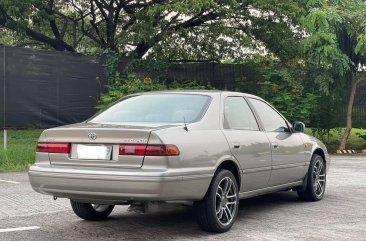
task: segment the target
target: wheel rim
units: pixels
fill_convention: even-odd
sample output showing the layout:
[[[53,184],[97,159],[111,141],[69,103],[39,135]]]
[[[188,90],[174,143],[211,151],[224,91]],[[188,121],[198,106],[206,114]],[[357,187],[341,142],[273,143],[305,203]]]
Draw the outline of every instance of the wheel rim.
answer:
[[[237,194],[236,187],[232,179],[228,177],[225,177],[225,178],[221,180],[218,186],[216,193],[216,215],[220,223],[225,226],[229,225],[232,221],[233,220],[237,210],[237,205],[238,199]]]
[[[110,206],[111,205],[96,204],[92,204],[93,209],[98,212],[103,212],[107,210]]]
[[[313,172],[313,177],[312,175],[313,183],[313,189],[316,196],[319,197],[323,195],[325,186],[326,178],[325,172],[325,168],[324,164],[322,160],[318,159],[314,165]]]

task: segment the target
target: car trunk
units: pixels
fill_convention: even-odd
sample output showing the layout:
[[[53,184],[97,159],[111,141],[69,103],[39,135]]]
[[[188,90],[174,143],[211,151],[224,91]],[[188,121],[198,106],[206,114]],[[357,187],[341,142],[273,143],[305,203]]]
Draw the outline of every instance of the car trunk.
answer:
[[[151,131],[153,130],[170,127],[172,125],[147,125],[141,126],[106,124],[82,123],[73,125],[46,130],[44,134],[45,142],[50,143],[70,143],[71,150],[69,154],[55,153],[48,153],[51,165],[72,166],[95,167],[95,166],[102,167],[139,168],[143,165],[144,155],[119,155],[119,144],[136,144],[147,145]]]

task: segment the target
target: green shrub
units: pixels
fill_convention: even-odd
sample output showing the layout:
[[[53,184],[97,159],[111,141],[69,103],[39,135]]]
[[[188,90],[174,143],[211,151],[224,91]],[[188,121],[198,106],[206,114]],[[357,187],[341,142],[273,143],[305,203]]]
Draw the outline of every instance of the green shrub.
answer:
[[[100,110],[104,109],[114,102],[118,100],[127,95],[142,92],[156,91],[163,90],[196,90],[213,89],[210,85],[206,86],[195,81],[186,81],[181,83],[176,81],[169,84],[163,83],[160,82],[148,77],[141,79],[133,74],[129,74],[123,79],[122,83],[117,82],[110,85],[107,93],[102,95],[100,99],[99,103],[96,108]]]
[[[356,133],[356,136],[364,140],[366,140],[366,132],[365,134],[364,129],[359,129],[364,132],[362,133],[358,133],[360,132]]]
[[[260,96],[272,104],[290,121],[302,121],[306,124],[310,124],[310,116],[317,102],[317,96],[304,90],[304,87],[301,81],[300,71],[295,67],[289,68],[285,68],[273,62],[267,63],[255,63],[247,68],[252,68],[252,72],[255,73],[254,78],[246,79],[237,81],[237,91],[246,92]]]
[[[209,83],[206,85],[199,83],[196,81],[189,81],[179,82],[175,81],[167,85],[167,88],[171,90],[212,90],[214,89]]]
[[[127,95],[134,94],[134,93],[143,92],[163,90],[167,89],[166,85],[155,81],[150,78],[146,77],[144,79],[140,79],[135,75],[131,74],[126,77],[122,83],[114,83],[110,85],[108,89],[108,93],[102,95],[100,99],[99,103],[96,108],[100,110],[100,109],[104,109],[112,103],[118,100]]]
[[[120,70],[121,56],[117,52],[111,51],[105,51],[104,53],[106,60],[104,67],[107,74],[108,82],[108,92],[101,95],[98,105],[95,107],[99,110],[107,108],[109,105],[127,95],[142,92],[165,90],[194,90],[213,89],[209,84],[205,85],[194,81],[187,81],[181,82],[175,81],[168,83],[166,79],[167,70],[171,63],[163,61],[133,59],[126,65],[123,71]],[[144,76],[136,76],[136,72],[140,73]]]

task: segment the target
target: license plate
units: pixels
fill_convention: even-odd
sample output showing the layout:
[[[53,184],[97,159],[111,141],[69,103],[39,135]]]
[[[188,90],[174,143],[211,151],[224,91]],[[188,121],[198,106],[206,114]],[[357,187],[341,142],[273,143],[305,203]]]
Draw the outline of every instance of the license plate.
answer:
[[[77,159],[96,160],[111,160],[112,146],[102,145],[85,145],[79,144],[78,143],[76,152],[77,154]]]

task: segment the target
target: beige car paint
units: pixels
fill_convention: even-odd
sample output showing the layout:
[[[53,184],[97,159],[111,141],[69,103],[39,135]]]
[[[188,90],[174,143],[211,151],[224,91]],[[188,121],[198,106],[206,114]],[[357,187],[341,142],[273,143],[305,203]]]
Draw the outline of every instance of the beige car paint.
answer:
[[[224,162],[230,162],[237,166],[240,177],[240,197],[244,198],[289,188],[301,185],[313,153],[320,150],[324,155],[327,168],[329,170],[329,158],[326,148],[319,140],[302,133],[273,134],[265,133],[262,129],[258,131],[239,131],[223,129],[223,114],[222,107],[225,96],[237,96],[259,98],[251,95],[233,92],[211,91],[191,91],[185,92],[151,92],[142,94],[154,94],[177,93],[207,95],[213,98],[203,118],[195,123],[179,123],[175,124],[157,123],[136,124],[132,123],[124,123],[120,125],[104,123],[83,123],[45,130],[40,137],[39,142],[70,142],[74,145],[78,143],[95,144],[107,144],[113,146],[112,160],[107,161],[93,160],[77,160],[74,154],[51,154],[37,153],[35,163],[29,170],[29,177],[33,189],[40,193],[89,202],[96,203],[117,204],[126,200],[190,201],[195,201],[203,198],[218,167]],[[146,139],[149,144],[174,144],[180,149],[180,156],[161,157],[118,156],[118,145],[127,142],[144,143]],[[281,139],[280,148],[276,153],[271,145],[271,139]],[[239,141],[242,149],[234,151],[230,147]],[[98,137],[94,140],[87,139],[90,132],[96,133]],[[186,124],[188,131],[183,128]]]

